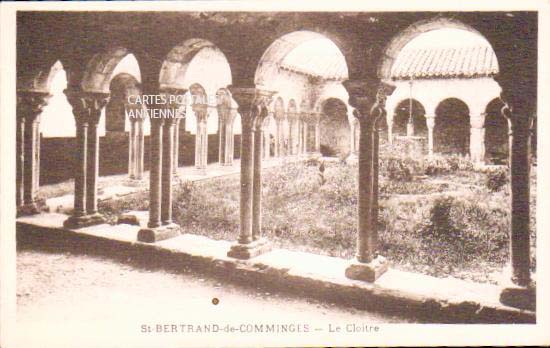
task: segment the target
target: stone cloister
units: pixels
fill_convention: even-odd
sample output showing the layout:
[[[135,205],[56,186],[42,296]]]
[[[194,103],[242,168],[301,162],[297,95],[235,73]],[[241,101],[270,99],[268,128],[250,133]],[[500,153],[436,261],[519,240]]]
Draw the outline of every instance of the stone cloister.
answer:
[[[510,124],[511,217],[510,226],[511,285],[503,289],[501,300],[508,303],[518,296],[534,295],[530,272],[529,209],[530,136],[537,103],[537,15],[529,12],[437,15],[430,13],[126,13],[54,13],[19,12],[17,71],[17,204],[21,214],[37,212],[35,198],[38,182],[40,116],[50,97],[50,84],[60,64],[67,74],[67,86],[64,92],[74,115],[77,155],[74,171],[74,211],[64,224],[69,228],[78,228],[105,221],[97,209],[97,187],[99,148],[98,125],[107,107],[115,109],[117,96],[160,95],[171,101],[171,96],[187,95],[189,103],[151,104],[147,107],[176,108],[188,119],[195,119],[195,167],[203,171],[207,165],[208,122],[216,123],[220,138],[219,161],[221,165],[232,165],[234,120],[239,116],[241,125],[240,164],[240,235],[228,252],[231,257],[245,259],[254,257],[269,249],[269,241],[262,237],[261,205],[262,157],[319,153],[323,102],[331,98],[342,100],[350,117],[351,147],[358,155],[358,190],[357,253],[345,273],[349,278],[373,282],[386,271],[388,264],[378,248],[378,185],[379,127],[385,118],[391,130],[393,109],[401,100],[412,96],[424,106],[428,131],[437,123],[436,109],[439,102],[451,97],[464,99],[470,112],[470,156],[477,161],[483,161],[483,114],[488,103],[498,96],[502,103],[502,114]],[[441,79],[443,72],[435,72],[426,79],[421,68],[397,72],[393,69],[407,43],[419,35],[443,28],[461,29],[484,38],[491,49],[481,70],[472,72],[473,79],[460,79],[465,72],[457,68]],[[172,220],[172,183],[177,162],[179,119],[150,118],[149,224],[137,234],[140,241],[153,242],[175,236],[180,232]],[[139,179],[143,170],[143,119],[136,119],[131,126],[130,175]],[[130,56],[137,62],[139,73],[116,68]],[[210,83],[201,83],[205,75],[217,77]],[[74,21],[81,23],[71,31],[64,30]],[[316,52],[316,46],[323,48],[325,55]],[[499,23],[499,31],[494,31],[493,23]],[[424,59],[410,53],[410,59]]]
[[[386,102],[388,131],[388,141],[393,143],[393,131],[394,117],[396,109],[401,102],[414,100],[419,102],[424,112],[424,117],[427,130],[427,150],[430,155],[434,153],[434,130],[437,123],[443,124],[446,120],[441,120],[436,117],[438,107],[447,100],[455,98],[464,102],[468,108],[470,129],[469,142],[469,155],[474,162],[481,163],[485,158],[485,134],[484,129],[486,110],[489,103],[500,96],[501,89],[499,85],[493,78],[498,72],[498,62],[489,44],[482,46],[475,46],[456,48],[428,49],[403,49],[392,70],[392,75],[396,88]],[[416,135],[412,113],[407,121],[406,135],[410,137]],[[412,111],[412,107],[405,108]]]

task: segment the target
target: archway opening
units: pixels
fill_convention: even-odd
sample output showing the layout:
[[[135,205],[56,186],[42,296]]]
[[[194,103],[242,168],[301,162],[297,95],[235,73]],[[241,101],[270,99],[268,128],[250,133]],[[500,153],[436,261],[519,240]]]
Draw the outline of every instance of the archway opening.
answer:
[[[434,152],[445,154],[450,154],[469,155],[469,150],[470,130],[469,111],[468,106],[461,100],[454,98],[450,98],[441,102],[436,109],[435,114],[436,114],[434,132]]]
[[[332,157],[346,157],[351,151],[351,129],[348,114],[348,110],[346,105],[342,100],[334,98],[329,98],[322,105],[322,111],[320,122],[320,151],[323,156]]]
[[[394,116],[393,131],[394,134],[403,136],[407,135],[422,136],[427,136],[427,130],[425,114],[425,110],[421,103],[414,99],[405,99],[398,104],[395,110]],[[407,124],[412,121],[413,129],[413,134],[407,134]]]
[[[487,164],[504,164],[508,161],[509,147],[508,135],[509,131],[508,121],[502,116],[501,111],[503,104],[500,99],[495,99],[487,106],[485,120],[485,159]]]

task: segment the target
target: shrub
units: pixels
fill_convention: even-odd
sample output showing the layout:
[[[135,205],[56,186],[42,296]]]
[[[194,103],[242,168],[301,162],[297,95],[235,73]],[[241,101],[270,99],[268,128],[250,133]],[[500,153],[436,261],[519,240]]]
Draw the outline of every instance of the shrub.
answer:
[[[381,161],[380,172],[383,175],[387,177],[391,180],[400,181],[412,181],[413,177],[412,169],[410,164],[405,159],[393,157],[391,157]]]
[[[485,184],[489,191],[493,192],[497,192],[501,190],[508,182],[508,178],[509,174],[507,168],[503,167],[499,167],[499,168],[487,171],[486,174],[486,180]]]
[[[473,171],[474,169],[473,163],[467,158],[457,155],[448,155],[444,156],[440,155],[434,155],[429,157],[425,158],[424,163],[424,173],[427,175],[432,176],[448,174],[455,173],[459,171]]]

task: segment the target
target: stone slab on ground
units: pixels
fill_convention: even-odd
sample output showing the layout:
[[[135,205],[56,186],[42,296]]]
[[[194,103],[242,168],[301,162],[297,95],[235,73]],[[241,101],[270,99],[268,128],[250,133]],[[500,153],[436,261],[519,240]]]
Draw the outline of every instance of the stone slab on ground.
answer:
[[[136,242],[139,226],[127,225],[98,225],[71,231],[61,226],[67,215],[48,213],[18,218],[18,238],[31,238],[37,233],[43,239],[42,228],[50,229],[48,237],[55,238],[56,234],[62,235],[62,242],[71,237],[77,239],[82,236],[101,239],[104,246],[111,242],[110,250],[124,250],[155,258],[157,262],[165,262],[179,269],[189,267],[201,272],[210,273],[228,280],[255,285],[263,283],[277,291],[297,292],[304,296],[326,299],[363,309],[385,311],[422,318],[428,322],[456,322],[501,323],[506,322],[531,323],[536,321],[534,312],[508,307],[499,302],[500,286],[470,282],[454,278],[437,278],[426,275],[390,269],[374,283],[345,278],[345,270],[352,261],[339,258],[280,249],[276,249],[249,260],[239,260],[227,257],[227,252],[232,244],[228,241],[213,240],[207,237],[187,234],[152,244]]]

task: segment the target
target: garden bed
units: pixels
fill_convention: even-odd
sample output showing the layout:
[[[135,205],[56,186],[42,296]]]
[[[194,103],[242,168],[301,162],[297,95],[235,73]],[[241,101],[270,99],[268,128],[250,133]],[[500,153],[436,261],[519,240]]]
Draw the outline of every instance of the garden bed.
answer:
[[[380,176],[379,249],[391,262],[395,268],[419,272],[441,277],[450,276],[479,281],[495,282],[508,259],[509,203],[509,187],[505,168],[478,171],[466,160],[449,157],[415,161],[391,157],[381,159]],[[357,165],[335,161],[320,163],[317,159],[299,163],[291,163],[284,166],[264,169],[262,201],[262,233],[278,247],[352,259],[355,254],[357,210]],[[185,182],[176,187],[174,194],[174,219],[182,228],[183,232],[204,235],[214,239],[237,240],[239,225],[239,178],[234,176],[193,183]],[[100,210],[114,221],[116,215],[125,210],[146,210],[148,205],[148,194],[143,192],[121,200],[100,204]],[[535,243],[535,175],[533,175],[531,208],[533,259]]]

